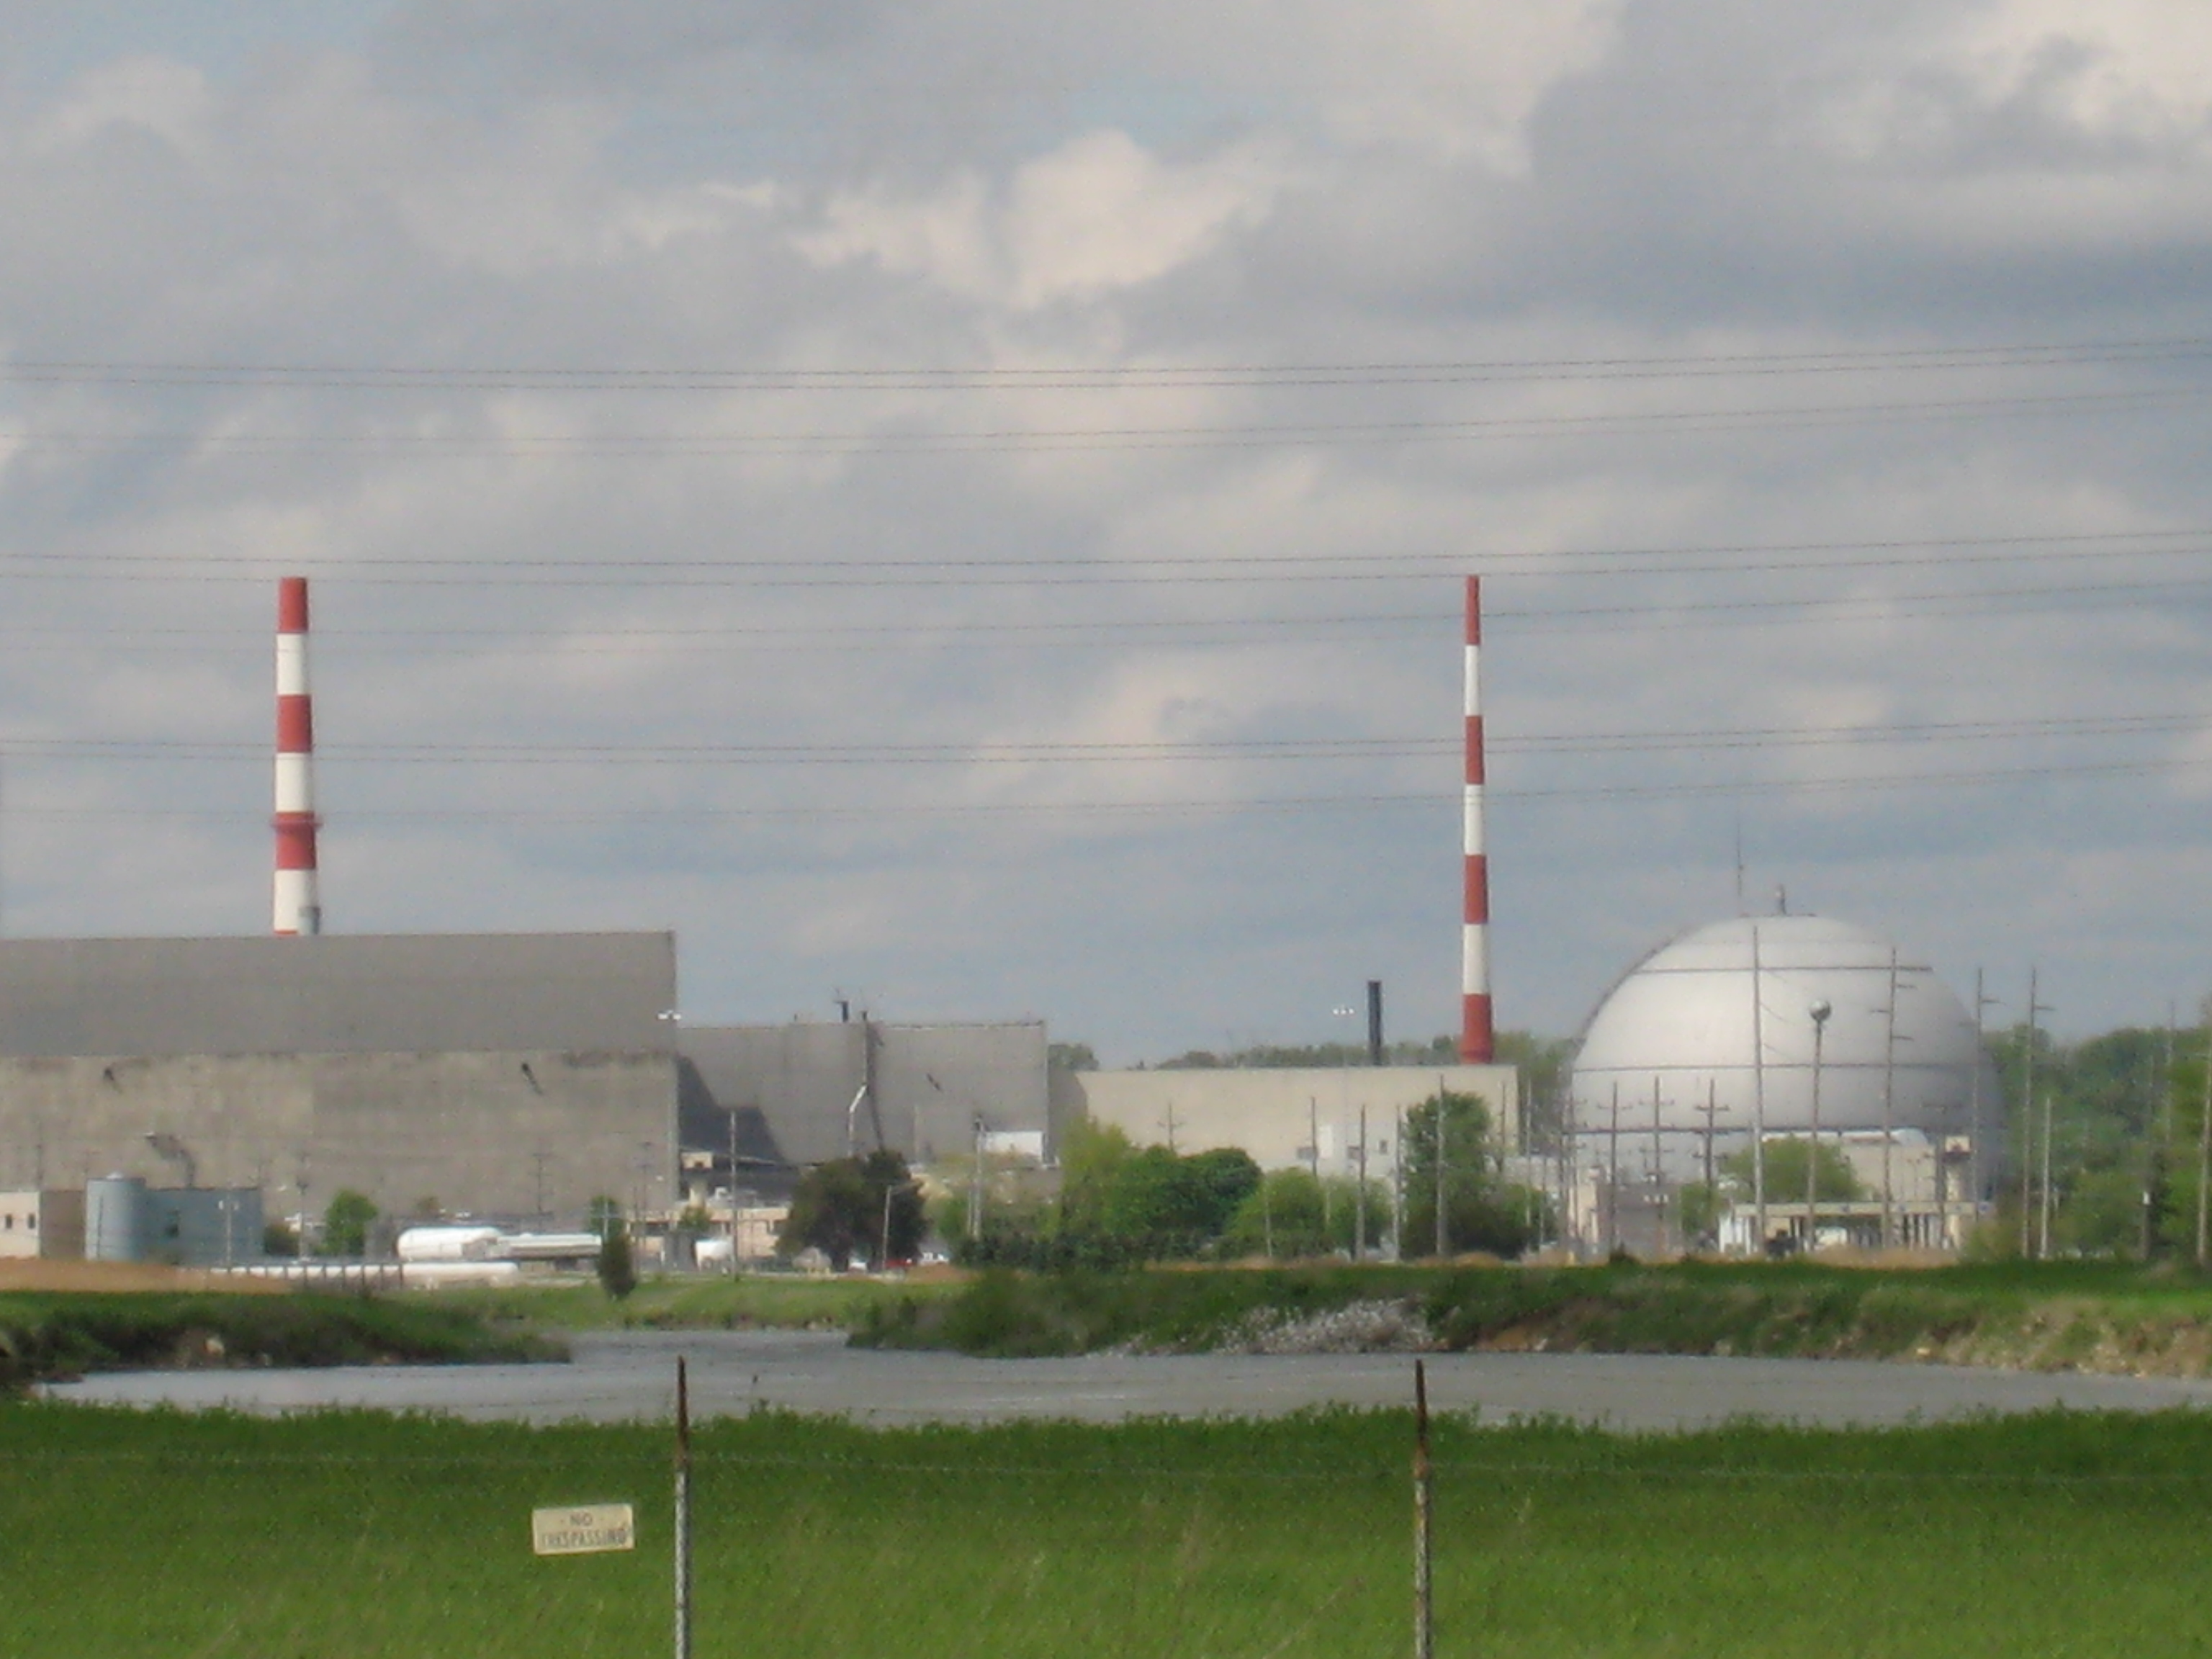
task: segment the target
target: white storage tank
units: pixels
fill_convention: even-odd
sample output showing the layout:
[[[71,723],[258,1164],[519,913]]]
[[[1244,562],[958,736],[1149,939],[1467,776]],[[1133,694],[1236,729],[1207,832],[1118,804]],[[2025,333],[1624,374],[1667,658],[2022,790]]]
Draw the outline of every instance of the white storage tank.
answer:
[[[86,1191],[86,1255],[94,1261],[138,1261],[146,1259],[148,1209],[146,1184],[142,1178],[117,1173],[88,1181]]]
[[[445,1225],[410,1227],[399,1232],[396,1243],[397,1255],[404,1262],[444,1262],[479,1261],[501,1255],[502,1233],[495,1226],[480,1225]]]

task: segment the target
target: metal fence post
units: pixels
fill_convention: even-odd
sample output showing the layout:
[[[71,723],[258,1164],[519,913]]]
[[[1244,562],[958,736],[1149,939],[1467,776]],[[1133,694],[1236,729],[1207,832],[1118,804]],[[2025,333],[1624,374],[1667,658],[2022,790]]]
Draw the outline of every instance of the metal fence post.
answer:
[[[1431,1538],[1433,1472],[1430,1449],[1429,1426],[1424,1361],[1415,1360],[1415,1445],[1413,1463],[1414,1522],[1414,1659],[1431,1659],[1433,1646]]]
[[[674,1593],[673,1649],[675,1659],[690,1659],[691,1628],[690,1450],[686,1359],[679,1355],[677,1362],[676,1443],[674,1470]]]

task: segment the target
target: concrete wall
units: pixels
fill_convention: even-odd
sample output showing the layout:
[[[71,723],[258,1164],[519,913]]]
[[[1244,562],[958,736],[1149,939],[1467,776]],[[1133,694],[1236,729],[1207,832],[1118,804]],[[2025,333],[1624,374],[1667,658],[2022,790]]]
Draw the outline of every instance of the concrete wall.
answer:
[[[677,990],[673,935],[659,933],[97,939],[0,939],[0,1056],[55,1058],[288,1054],[410,1054],[540,1050],[672,1052]]]
[[[676,1060],[668,1054],[536,1049],[485,1053],[189,1055],[175,1057],[0,1058],[0,1184],[71,1183],[116,1171],[173,1186],[180,1171],[146,1144],[149,1133],[173,1134],[194,1156],[198,1185],[261,1188],[270,1216],[297,1212],[303,1171],[307,1212],[318,1216],[342,1186],[365,1192],[386,1215],[401,1215],[426,1196],[477,1213],[533,1216],[541,1204],[553,1216],[578,1214],[592,1196],[605,1193],[631,1208],[641,1189],[649,1208],[665,1206],[673,1185],[676,1125]]]
[[[685,1027],[679,1039],[684,1063],[684,1144],[721,1150],[727,1146],[729,1111],[738,1112],[739,1159],[764,1176],[846,1155],[850,1111],[853,1141],[863,1152],[883,1142],[917,1164],[967,1152],[979,1113],[991,1130],[1048,1130],[1047,1029],[1041,1023],[960,1025],[908,1025],[855,1021],[738,1027]],[[854,1097],[871,1077],[874,1086],[853,1113]]]
[[[1321,1171],[1325,1176],[1354,1173],[1362,1107],[1368,1113],[1368,1164],[1370,1178],[1383,1179],[1395,1157],[1396,1115],[1432,1097],[1439,1087],[1476,1095],[1487,1102],[1507,1152],[1518,1150],[1519,1086],[1514,1067],[1481,1066],[1102,1071],[1064,1073],[1054,1079],[1067,1109],[1079,1110],[1094,1122],[1117,1127],[1139,1144],[1168,1145],[1185,1153],[1215,1147],[1242,1147],[1266,1169],[1310,1165],[1317,1134]]]

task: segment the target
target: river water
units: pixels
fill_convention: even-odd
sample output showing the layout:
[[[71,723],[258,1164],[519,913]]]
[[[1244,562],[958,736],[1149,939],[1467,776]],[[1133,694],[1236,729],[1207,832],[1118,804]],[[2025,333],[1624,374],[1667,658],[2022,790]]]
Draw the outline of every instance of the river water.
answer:
[[[768,1407],[883,1423],[981,1423],[1033,1417],[1106,1421],[1143,1416],[1269,1416],[1319,1406],[1406,1406],[1412,1401],[1413,1358],[1403,1354],[1133,1357],[1123,1354],[1014,1361],[849,1348],[837,1334],[759,1331],[595,1334],[574,1337],[570,1364],[109,1373],[44,1390],[55,1400],[269,1413],[351,1407],[536,1423],[651,1419],[672,1413],[675,1358],[688,1357],[693,1413],[704,1418]],[[1432,1405],[1494,1421],[1545,1415],[1631,1430],[1682,1430],[1746,1416],[1820,1425],[1875,1425],[2051,1408],[2140,1411],[2212,1405],[2212,1382],[1867,1363],[1584,1354],[1426,1355]]]

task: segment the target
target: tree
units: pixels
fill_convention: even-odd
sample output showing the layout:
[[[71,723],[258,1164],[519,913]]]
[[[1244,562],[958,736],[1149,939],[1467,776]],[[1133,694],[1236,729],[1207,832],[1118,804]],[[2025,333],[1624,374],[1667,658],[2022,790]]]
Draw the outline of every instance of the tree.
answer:
[[[1807,1176],[1807,1140],[1802,1138],[1768,1138],[1764,1156],[1765,1198],[1771,1204],[1802,1203]],[[1863,1199],[1866,1194],[1846,1155],[1831,1141],[1820,1141],[1817,1154],[1816,1199],[1824,1203],[1849,1202]],[[1742,1193],[1751,1192],[1753,1176],[1752,1152],[1748,1147],[1727,1156],[1721,1163],[1724,1172],[1735,1179]]]
[[[1710,1248],[1717,1243],[1721,1218],[1728,1206],[1724,1183],[1706,1184],[1701,1182],[1685,1184],[1676,1191],[1676,1219],[1682,1237],[1693,1248]]]
[[[614,1198],[603,1194],[592,1197],[587,1203],[587,1230],[595,1234],[604,1241],[611,1233],[622,1228],[623,1221],[623,1212],[620,1203]]]
[[[349,1188],[335,1193],[324,1218],[319,1254],[326,1256],[353,1258],[367,1255],[369,1229],[380,1212],[374,1204],[366,1195]]]
[[[1306,1170],[1291,1169],[1270,1171],[1241,1202],[1224,1233],[1222,1248],[1238,1256],[1271,1255],[1277,1260],[1293,1260],[1348,1252],[1355,1241],[1359,1194],[1357,1181],[1346,1178],[1316,1179]],[[1382,1182],[1370,1182],[1367,1194],[1370,1242],[1389,1214],[1389,1193]]]
[[[1061,1139],[1060,1231],[1073,1235],[1103,1232],[1106,1197],[1121,1166],[1135,1153],[1134,1145],[1119,1127],[1100,1125],[1085,1118],[1071,1125]]]
[[[1050,1069],[1068,1072],[1094,1071],[1099,1069],[1099,1063],[1091,1044],[1076,1042],[1056,1042],[1048,1044],[1048,1065]]]
[[[624,1299],[635,1289],[637,1282],[632,1250],[627,1230],[616,1224],[603,1231],[596,1264],[597,1277],[605,1294],[617,1302]]]
[[[1213,1149],[1181,1158],[1166,1148],[1153,1146],[1139,1150],[1120,1164],[1104,1196],[1103,1231],[1132,1245],[1139,1254],[1157,1257],[1187,1257],[1200,1254],[1219,1238],[1243,1200],[1260,1185],[1261,1171],[1248,1153],[1235,1148]]]
[[[912,1259],[918,1251],[927,1225],[921,1198],[902,1158],[894,1152],[881,1148],[862,1158],[834,1159],[813,1167],[802,1175],[778,1238],[778,1253],[789,1257],[807,1248],[819,1249],[841,1272],[857,1257],[878,1262]]]
[[[1525,1195],[1510,1194],[1496,1175],[1489,1107],[1479,1097],[1462,1091],[1443,1091],[1407,1112],[1403,1132],[1406,1204],[1401,1244],[1407,1256],[1436,1254],[1439,1158],[1439,1126],[1441,1122],[1445,1248],[1448,1254],[1479,1249],[1511,1256],[1526,1249],[1543,1218],[1533,1212]]]

